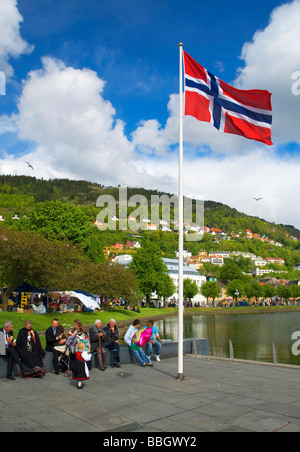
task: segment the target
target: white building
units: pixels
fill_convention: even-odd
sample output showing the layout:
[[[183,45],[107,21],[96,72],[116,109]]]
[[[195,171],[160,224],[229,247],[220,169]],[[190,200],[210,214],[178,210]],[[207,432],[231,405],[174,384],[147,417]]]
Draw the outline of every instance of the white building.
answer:
[[[267,261],[261,258],[262,257],[256,257],[258,258],[253,258],[252,261],[254,263],[255,267],[263,267],[267,265]]]
[[[212,255],[208,258],[210,259],[210,263],[213,265],[223,266],[224,264],[224,259],[222,255]]]
[[[199,293],[191,300],[192,304],[198,303],[203,306],[207,305],[206,304],[206,298],[200,292],[201,285],[206,282],[206,277],[202,275],[194,268],[189,266],[184,262],[183,267],[183,279],[190,279],[193,281],[195,281],[199,289]],[[178,275],[179,270],[178,267],[178,259],[169,259],[163,258],[163,262],[167,267],[169,275],[173,281],[174,285],[176,289],[175,293],[168,299],[166,301],[174,300],[177,304],[178,300],[178,286],[179,282]],[[120,264],[128,266],[132,261],[132,255],[120,255],[115,257],[115,261]],[[151,295],[153,299],[159,301],[157,296],[155,293]]]
[[[192,253],[191,252],[187,250],[183,250],[183,257],[184,259],[188,259],[192,257]],[[178,250],[175,253],[178,260],[179,255],[179,251]],[[169,258],[168,260],[170,260]]]
[[[252,276],[256,277],[257,276],[262,276],[266,274],[277,273],[287,273],[283,271],[274,270],[270,269],[264,269],[256,267],[256,268],[252,270]]]
[[[201,285],[206,282],[206,277],[200,274],[195,268],[191,267],[184,262],[183,267],[183,279],[189,279],[196,282],[199,290],[198,294],[191,300],[192,304],[198,303],[204,306],[206,305],[206,299],[200,292]],[[170,299],[176,300],[178,303],[178,286],[179,282],[178,275],[179,270],[178,267],[178,259],[167,259],[163,258],[163,260],[168,269],[168,274],[172,279],[174,284],[177,289],[176,291]]]

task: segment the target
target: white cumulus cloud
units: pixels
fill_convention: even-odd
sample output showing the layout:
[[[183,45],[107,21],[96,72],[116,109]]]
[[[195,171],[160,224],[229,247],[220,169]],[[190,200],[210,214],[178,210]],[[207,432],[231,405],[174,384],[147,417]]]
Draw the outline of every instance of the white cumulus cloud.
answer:
[[[9,62],[11,57],[16,58],[23,54],[30,53],[34,48],[26,42],[20,35],[20,25],[23,19],[18,10],[17,4],[17,0],[1,0],[0,3],[0,70],[4,72],[8,78],[14,75],[13,68]]]
[[[272,134],[274,143],[281,143],[293,141],[300,143],[299,113],[300,105],[300,97],[293,94],[292,89],[293,82],[292,78],[294,73],[300,70],[300,51],[299,47],[300,37],[300,0],[295,0],[277,8],[272,12],[269,25],[265,29],[256,32],[252,41],[245,44],[242,50],[241,58],[245,63],[245,67],[240,69],[239,74],[235,82],[236,86],[243,89],[257,88],[262,89],[267,89],[272,92],[273,118]]]

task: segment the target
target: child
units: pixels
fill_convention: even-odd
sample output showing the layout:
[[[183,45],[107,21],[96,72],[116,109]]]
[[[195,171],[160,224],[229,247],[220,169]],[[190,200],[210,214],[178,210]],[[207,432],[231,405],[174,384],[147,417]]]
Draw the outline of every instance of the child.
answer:
[[[77,346],[76,359],[76,360],[73,365],[72,370],[72,379],[78,380],[77,381],[77,387],[79,389],[83,389],[82,382],[89,379],[89,370],[87,364],[88,361],[91,361],[90,346],[88,351],[85,351],[85,344],[81,342],[79,342]]]

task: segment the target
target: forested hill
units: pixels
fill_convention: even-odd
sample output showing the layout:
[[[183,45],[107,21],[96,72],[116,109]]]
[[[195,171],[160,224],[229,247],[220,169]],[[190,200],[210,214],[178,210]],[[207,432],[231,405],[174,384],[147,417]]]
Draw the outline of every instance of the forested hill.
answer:
[[[118,187],[105,187],[100,184],[93,183],[86,181],[78,181],[66,179],[54,179],[46,180],[28,176],[22,176],[0,175],[0,215],[25,215],[30,212],[34,204],[47,201],[61,201],[79,206],[92,207],[96,208],[96,201],[99,196],[105,194],[110,194],[117,200],[119,196],[119,191]],[[205,224],[212,228],[218,228],[229,233],[233,231],[238,232],[250,229],[253,233],[280,236],[287,234],[300,239],[300,231],[292,226],[282,225],[276,225],[255,217],[249,216],[221,203],[212,201],[205,201]],[[142,188],[132,187],[128,189],[128,199],[135,194],[144,195],[150,203],[151,195],[160,195],[164,194],[155,190],[149,190]]]

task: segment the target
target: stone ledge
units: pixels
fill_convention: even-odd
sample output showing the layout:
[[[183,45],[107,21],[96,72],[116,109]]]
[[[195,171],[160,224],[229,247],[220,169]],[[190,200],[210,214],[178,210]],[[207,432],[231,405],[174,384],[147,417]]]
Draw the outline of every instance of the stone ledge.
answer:
[[[184,355],[194,354],[204,356],[209,356],[209,339],[184,339],[183,346],[183,351]],[[178,342],[166,342],[162,344],[161,359],[173,358],[178,356]],[[134,363],[134,358],[130,353],[127,345],[120,345],[120,356],[121,364],[127,364]],[[3,356],[0,356],[0,378],[6,378],[7,372],[7,358]],[[53,368],[52,359],[52,353],[47,351],[44,359],[44,363],[46,372],[51,372]],[[98,367],[97,357],[93,355],[92,363],[93,367]],[[15,365],[14,368],[14,375],[19,377],[19,366]],[[107,366],[111,364],[109,351],[107,353]]]

